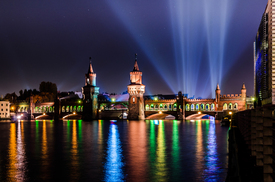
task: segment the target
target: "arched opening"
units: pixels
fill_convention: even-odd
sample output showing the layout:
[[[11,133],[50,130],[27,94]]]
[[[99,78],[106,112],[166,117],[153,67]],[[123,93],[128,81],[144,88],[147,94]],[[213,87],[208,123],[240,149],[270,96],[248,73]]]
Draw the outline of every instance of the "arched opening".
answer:
[[[160,104],[160,108],[159,106],[160,110],[163,110],[163,104]]]
[[[166,104],[164,106],[164,110],[167,110],[168,108]]]
[[[230,110],[232,110],[233,106],[232,108],[232,103],[229,103],[228,108]]]
[[[206,104],[205,109],[207,111],[209,111],[209,104]]]
[[[204,104],[201,104],[200,110],[203,111],[204,111]]]
[[[172,109],[172,104],[169,104],[169,111],[173,110]]]
[[[194,104],[191,104],[191,111],[194,111]]]
[[[69,112],[70,107],[68,105],[66,108],[66,112]]]
[[[147,112],[149,110],[149,106],[150,105],[146,104],[145,109]]]
[[[62,106],[62,112],[65,112],[65,106]]]
[[[188,104],[186,104],[186,111],[189,111],[190,109],[190,105]]]
[[[200,110],[199,109],[199,104],[196,104],[196,111]]]
[[[159,107],[157,103],[155,106],[155,110],[158,110]]]
[[[223,106],[223,110],[227,110],[228,106],[227,108],[227,104],[226,102]]]
[[[53,110],[51,106],[49,109],[49,112],[52,112]]]
[[[213,102],[211,105],[211,111],[215,111],[215,106]]]
[[[150,110],[153,111],[154,109],[154,104],[151,104],[150,106]]]
[[[71,105],[70,108],[70,112],[72,112],[73,107]]]
[[[236,102],[234,105],[234,110],[238,110],[238,104]]]
[[[76,106],[74,106],[73,109],[73,111],[76,111]]]
[[[177,109],[177,104],[174,104],[173,109],[175,112]]]
[[[80,112],[81,108],[81,106],[78,106],[77,108],[77,112]]]

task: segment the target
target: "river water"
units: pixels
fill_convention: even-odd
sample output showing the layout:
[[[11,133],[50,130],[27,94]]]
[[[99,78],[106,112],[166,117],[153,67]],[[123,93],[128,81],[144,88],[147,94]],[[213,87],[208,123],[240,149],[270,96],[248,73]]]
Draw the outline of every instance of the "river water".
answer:
[[[56,122],[47,120],[48,121],[23,121],[16,123],[12,123],[5,121],[0,121],[0,181],[120,181],[224,181],[227,173],[228,149],[228,144],[227,137],[228,127],[221,127],[218,121],[203,120],[199,121],[157,120],[133,121],[112,121],[102,120],[86,122],[81,120],[65,121]]]

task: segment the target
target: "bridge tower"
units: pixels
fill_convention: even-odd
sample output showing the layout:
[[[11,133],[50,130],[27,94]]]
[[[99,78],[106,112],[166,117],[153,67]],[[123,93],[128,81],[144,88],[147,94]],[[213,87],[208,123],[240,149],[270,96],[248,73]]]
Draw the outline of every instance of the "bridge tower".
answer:
[[[246,88],[244,83],[243,83],[241,91],[241,96],[244,101],[246,97]]]
[[[92,67],[91,58],[90,56],[90,62],[88,72],[89,73],[85,74],[85,85],[86,86],[82,87],[83,101],[83,112],[82,119],[85,120],[90,120],[97,119],[98,111],[98,101],[99,87],[96,86],[96,72],[95,74]]]
[[[144,108],[144,100],[143,95],[145,92],[145,85],[142,84],[142,73],[139,69],[137,61],[137,53],[135,56],[135,62],[134,66],[133,71],[130,72],[130,85],[126,86],[128,87],[129,99],[129,106],[128,119],[135,120],[141,120],[145,119]]]

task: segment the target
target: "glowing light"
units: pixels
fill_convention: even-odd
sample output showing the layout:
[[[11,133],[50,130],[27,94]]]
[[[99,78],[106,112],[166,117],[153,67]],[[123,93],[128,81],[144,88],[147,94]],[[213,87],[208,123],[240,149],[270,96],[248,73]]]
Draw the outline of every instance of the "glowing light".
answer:
[[[229,115],[232,115],[232,112],[230,110]]]
[[[23,114],[20,115],[23,116]]]
[[[105,167],[104,165],[105,171],[105,181],[122,181],[124,177],[122,168],[124,165],[122,161],[122,152],[117,125],[111,123],[109,131],[109,136],[107,144],[107,153]]]
[[[45,115],[45,113],[42,114]]]
[[[162,111],[159,111],[159,114],[162,114]]]
[[[256,100],[254,99],[256,98],[252,97],[252,101]]]
[[[115,98],[111,98],[111,102],[115,102],[117,100]]]
[[[77,112],[73,112],[74,116],[76,113]]]
[[[199,114],[201,114],[200,110],[198,113]]]
[[[81,100],[79,100],[78,103],[81,103]]]
[[[158,99],[158,97],[154,97],[154,101],[157,101]]]

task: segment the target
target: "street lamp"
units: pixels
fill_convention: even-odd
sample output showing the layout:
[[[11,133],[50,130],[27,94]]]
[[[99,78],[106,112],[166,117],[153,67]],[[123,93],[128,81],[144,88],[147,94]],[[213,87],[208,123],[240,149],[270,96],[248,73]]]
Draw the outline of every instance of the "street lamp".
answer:
[[[201,111],[199,111],[198,114],[201,114]]]
[[[229,121],[232,121],[232,111],[230,111],[229,114],[231,116],[231,120]]]

